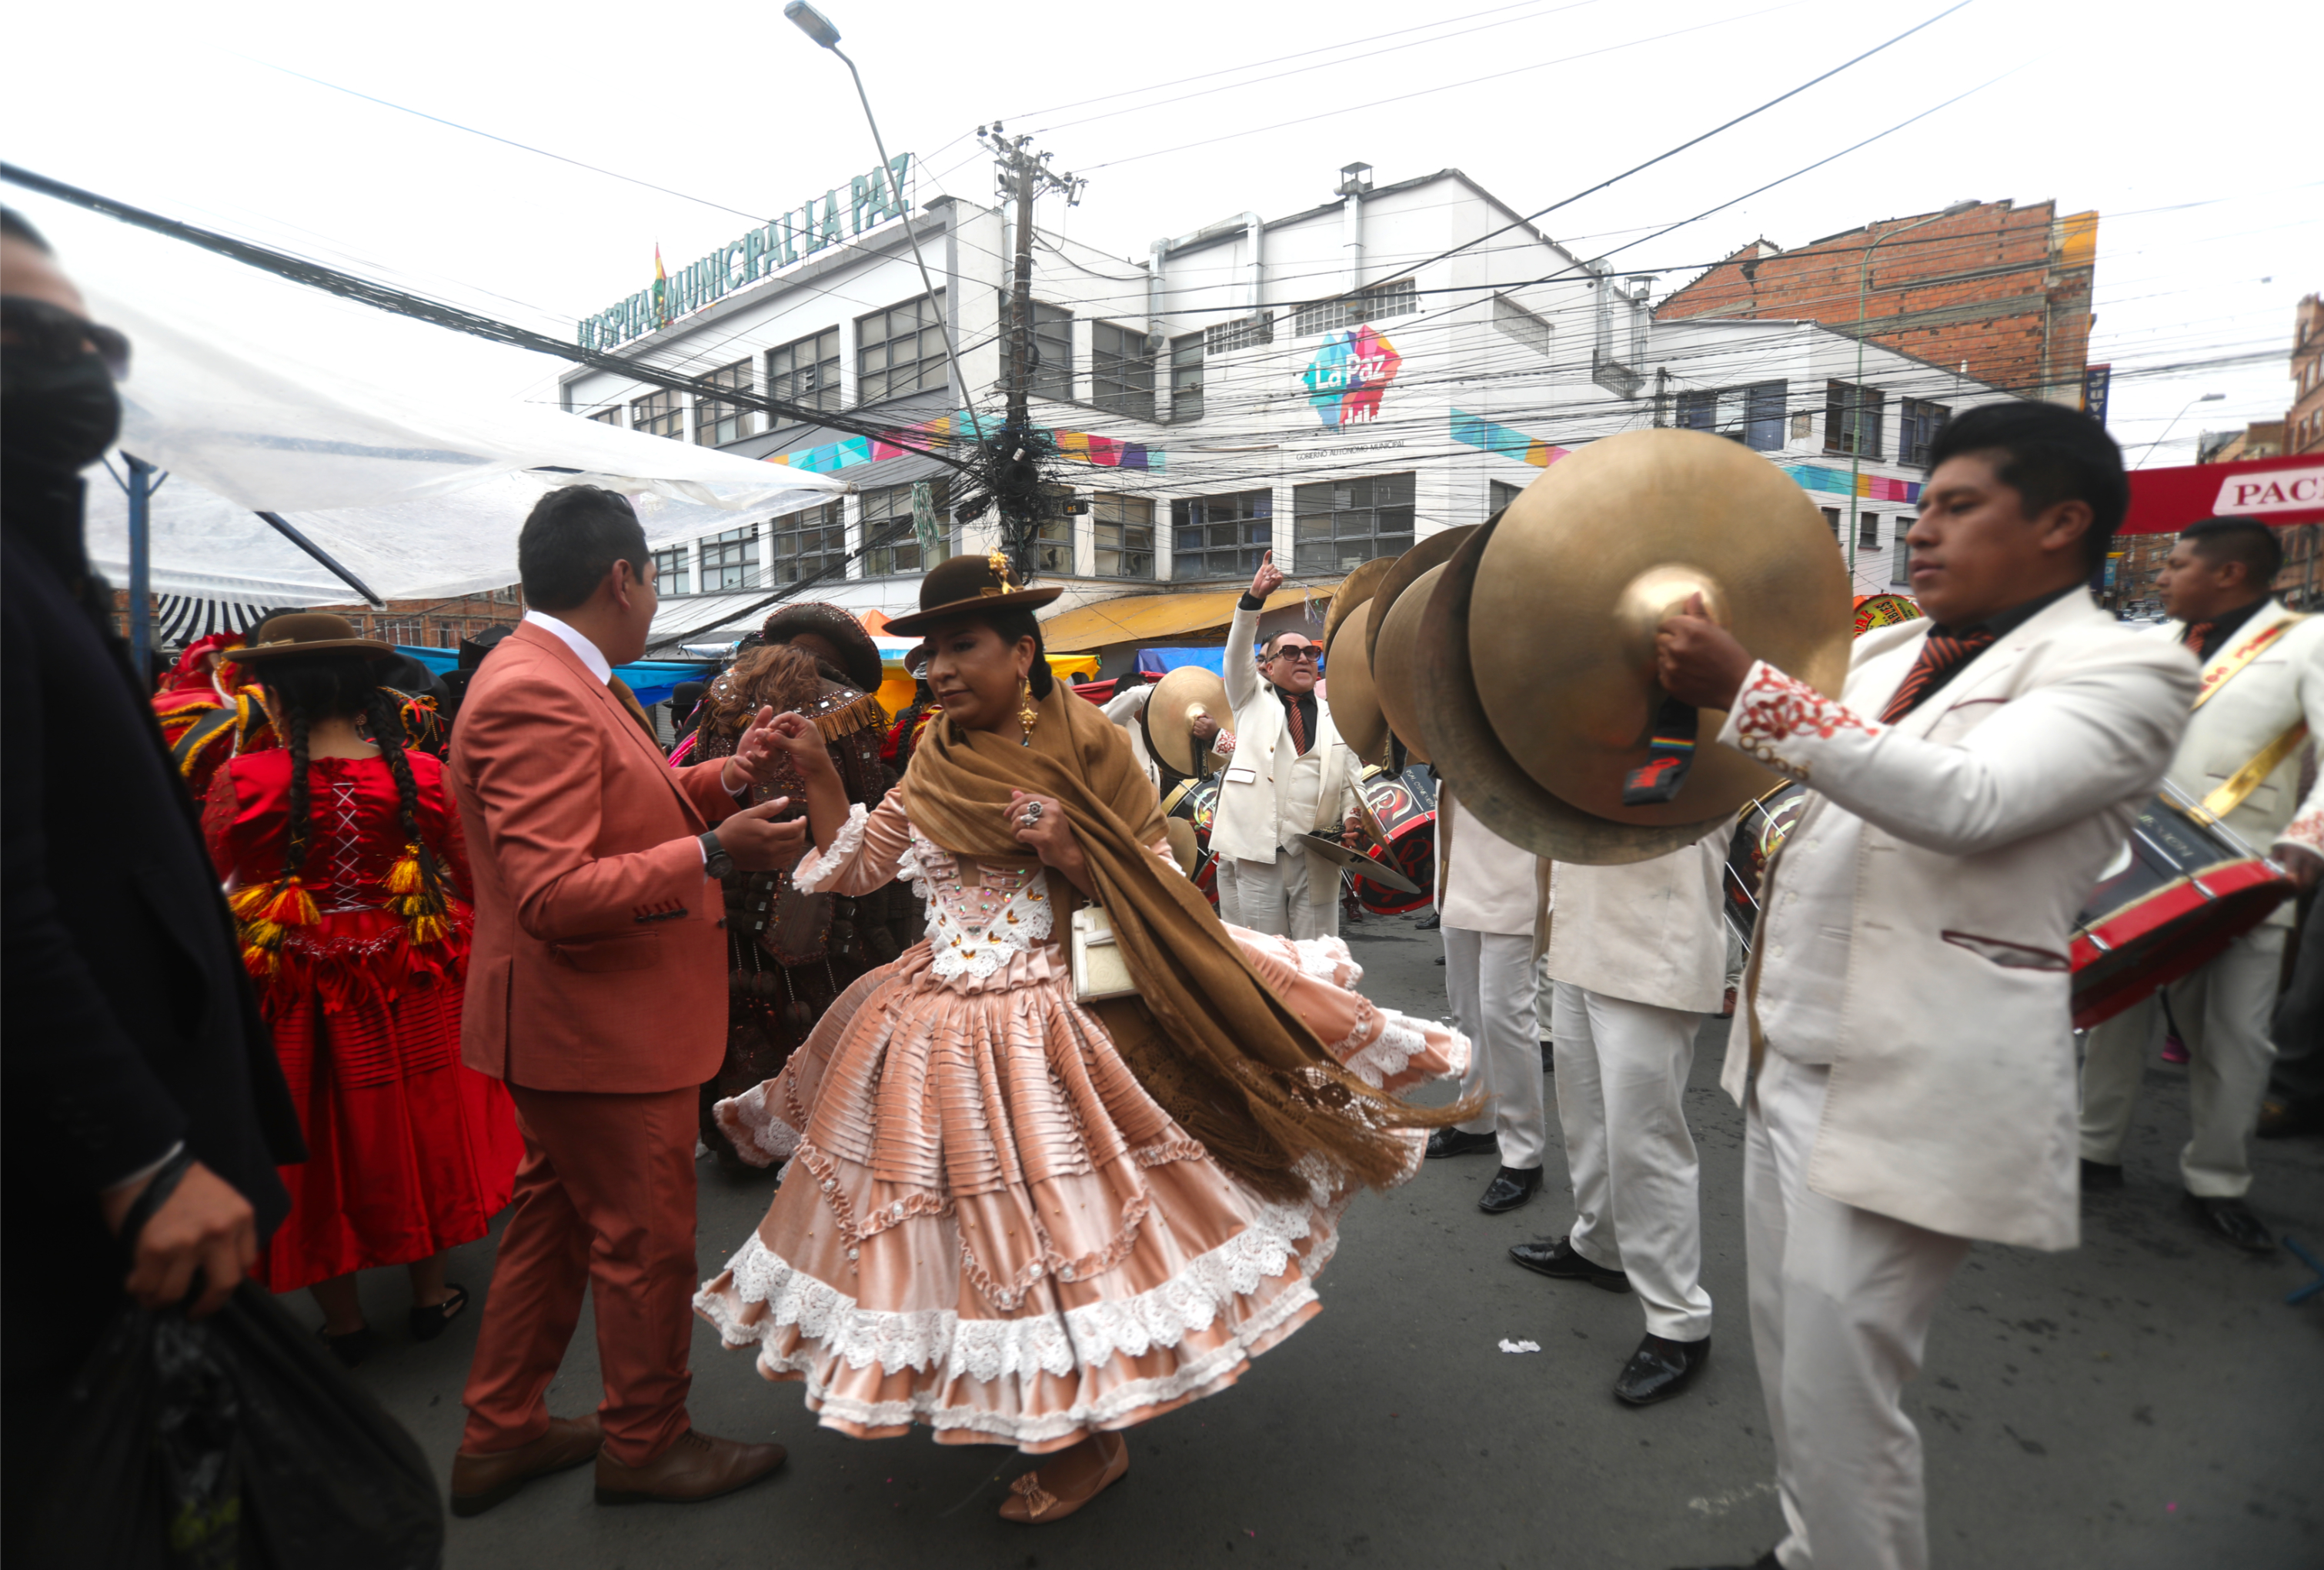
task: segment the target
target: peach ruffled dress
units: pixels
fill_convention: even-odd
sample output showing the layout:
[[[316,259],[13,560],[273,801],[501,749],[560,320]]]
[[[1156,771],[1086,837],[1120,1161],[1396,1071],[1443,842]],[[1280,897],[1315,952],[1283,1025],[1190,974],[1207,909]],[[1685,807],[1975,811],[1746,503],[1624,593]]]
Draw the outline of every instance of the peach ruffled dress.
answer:
[[[823,1425],[859,1437],[890,1437],[925,1423],[941,1443],[1000,1443],[1038,1454],[1142,1421],[1231,1384],[1255,1357],[1320,1311],[1312,1281],[1331,1256],[1349,1193],[1314,1184],[1302,1203],[1259,1197],[1213,1161],[1139,1086],[1095,1016],[1077,1004],[1038,861],[954,857],[914,831],[899,786],[871,814],[858,805],[826,856],[811,852],[793,875],[799,886],[858,895],[905,876],[928,903],[927,939],[846,989],[779,1076],[715,1107],[723,1126],[748,1160],[788,1163],[766,1218],[695,1302],[732,1349],[756,1348],[759,1371],[770,1380],[801,1380]],[[1470,1045],[1453,1030],[1379,1008],[1352,990],[1361,972],[1338,938],[1296,941],[1228,928],[1264,979],[1365,1082],[1391,1091],[1463,1072]],[[1413,1131],[1408,1174],[1418,1168],[1424,1135]]]

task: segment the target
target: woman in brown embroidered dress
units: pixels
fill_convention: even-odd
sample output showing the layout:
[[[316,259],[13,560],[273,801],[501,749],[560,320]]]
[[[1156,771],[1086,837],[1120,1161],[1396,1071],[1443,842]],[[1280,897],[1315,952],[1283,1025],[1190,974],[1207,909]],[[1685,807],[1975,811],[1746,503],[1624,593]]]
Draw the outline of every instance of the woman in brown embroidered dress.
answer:
[[[716,1108],[746,1159],[790,1162],[764,1221],[696,1305],[770,1379],[801,1379],[823,1424],[860,1437],[893,1436],[924,1422],[942,1443],[1006,1443],[1046,1460],[1014,1483],[1001,1515],[1027,1523],[1062,1519],[1127,1471],[1123,1429],[1235,1382],[1249,1362],[1319,1311],[1311,1280],[1333,1251],[1338,1217],[1357,1187],[1392,1186],[1416,1170],[1425,1129],[1464,1113],[1411,1109],[1394,1092],[1464,1067],[1468,1043],[1451,1030],[1381,1011],[1351,989],[1360,973],[1338,938],[1296,942],[1227,928],[1170,860],[1157,798],[1116,725],[1048,677],[1031,610],[1058,591],[1020,589],[999,558],[964,557],[928,574],[918,614],[890,625],[934,634],[929,679],[941,706],[904,779],[872,812],[847,801],[811,721],[779,720],[799,770],[817,845],[793,873],[799,888],[858,893],[911,878],[928,900],[927,939],[847,990],[779,1077]],[[1078,1002],[1066,939],[1073,910],[1102,906],[1136,987],[1134,995]]]

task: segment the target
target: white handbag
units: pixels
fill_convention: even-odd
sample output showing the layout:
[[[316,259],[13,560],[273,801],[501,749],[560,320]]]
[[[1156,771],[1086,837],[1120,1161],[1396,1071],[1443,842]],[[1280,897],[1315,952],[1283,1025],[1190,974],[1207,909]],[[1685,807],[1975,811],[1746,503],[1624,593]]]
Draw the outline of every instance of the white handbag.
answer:
[[[1102,906],[1085,905],[1074,911],[1071,919],[1071,956],[1076,1002],[1087,1002],[1138,994],[1138,990]]]

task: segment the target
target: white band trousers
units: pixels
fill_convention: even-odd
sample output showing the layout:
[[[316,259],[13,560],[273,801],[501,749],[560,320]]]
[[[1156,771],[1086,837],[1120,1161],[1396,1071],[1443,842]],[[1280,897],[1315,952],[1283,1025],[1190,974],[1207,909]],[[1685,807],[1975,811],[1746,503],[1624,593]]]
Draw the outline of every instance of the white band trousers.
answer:
[[[1592,1264],[1626,1272],[1643,1306],[1648,1333],[1674,1341],[1701,1341],[1711,1334],[1711,1303],[1700,1280],[1702,1236],[1698,1154],[1684,1117],[1683,1096],[1693,1058],[1700,1013],[1614,998],[1573,984],[1554,983],[1552,1022],[1558,1107],[1576,1209],[1569,1244]]]
[[[1794,1065],[1771,1050],[1763,1060],[1747,1109],[1745,1206],[1749,1302],[1756,1359],[1776,1451],[1779,1495],[1789,1534],[1775,1551],[1783,1570],[1924,1570],[1928,1563],[1921,1438],[1900,1403],[1903,1388],[1921,1369],[1929,1324],[1945,1285],[1969,1251],[1969,1240],[1932,1232],[1811,1192],[1805,1180],[1830,1080],[1830,1067]]]
[[[1482,1094],[1488,1101],[1478,1117],[1459,1126],[1464,1132],[1498,1135],[1500,1166],[1516,1169],[1539,1168],[1546,1145],[1546,1104],[1535,1011],[1531,935],[1481,932],[1447,925],[1441,928],[1446,956],[1446,991],[1454,1019],[1471,1043],[1471,1061],[1461,1084],[1462,1096]]]
[[[2187,1192],[2206,1198],[2237,1198],[2252,1187],[2249,1149],[2275,1053],[2269,1031],[2287,928],[2264,925],[2238,938],[2210,963],[2165,989],[2172,1016],[2188,1052],[2191,1136],[2181,1154],[2180,1170]],[[2162,1032],[2163,1011],[2151,996],[2092,1029],[2087,1035],[2081,1082],[2080,1155],[2089,1161],[2118,1166],[2146,1066]]]
[[[1314,864],[1321,860],[1303,849],[1278,850],[1271,864],[1240,859],[1232,863],[1239,924],[1252,931],[1302,939],[1338,936],[1340,928],[1339,880],[1335,868],[1324,862],[1318,873]]]

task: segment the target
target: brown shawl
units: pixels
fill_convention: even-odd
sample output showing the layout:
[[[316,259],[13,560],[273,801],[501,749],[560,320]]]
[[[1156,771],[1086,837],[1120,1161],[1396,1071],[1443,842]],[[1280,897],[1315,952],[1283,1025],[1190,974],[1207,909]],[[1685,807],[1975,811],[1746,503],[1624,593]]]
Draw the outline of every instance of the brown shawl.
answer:
[[[1449,1123],[1471,1108],[1418,1109],[1370,1087],[1345,1070],[1295,1011],[1260,979],[1198,889],[1148,851],[1164,835],[1158,799],[1118,726],[1061,683],[1041,702],[1030,748],[1014,733],[966,732],[940,718],[924,734],[905,781],[912,821],[934,844],[960,855],[1024,858],[1004,815],[1011,789],[1054,798],[1063,804],[1139,994],[1093,1005],[1139,1084],[1222,1165],[1250,1187],[1278,1198],[1299,1196],[1307,1181],[1293,1168],[1314,1157],[1328,1180],[1384,1187],[1401,1176],[1408,1148],[1389,1131]],[[1068,910],[1086,901],[1060,876],[1049,874],[1055,909]]]

